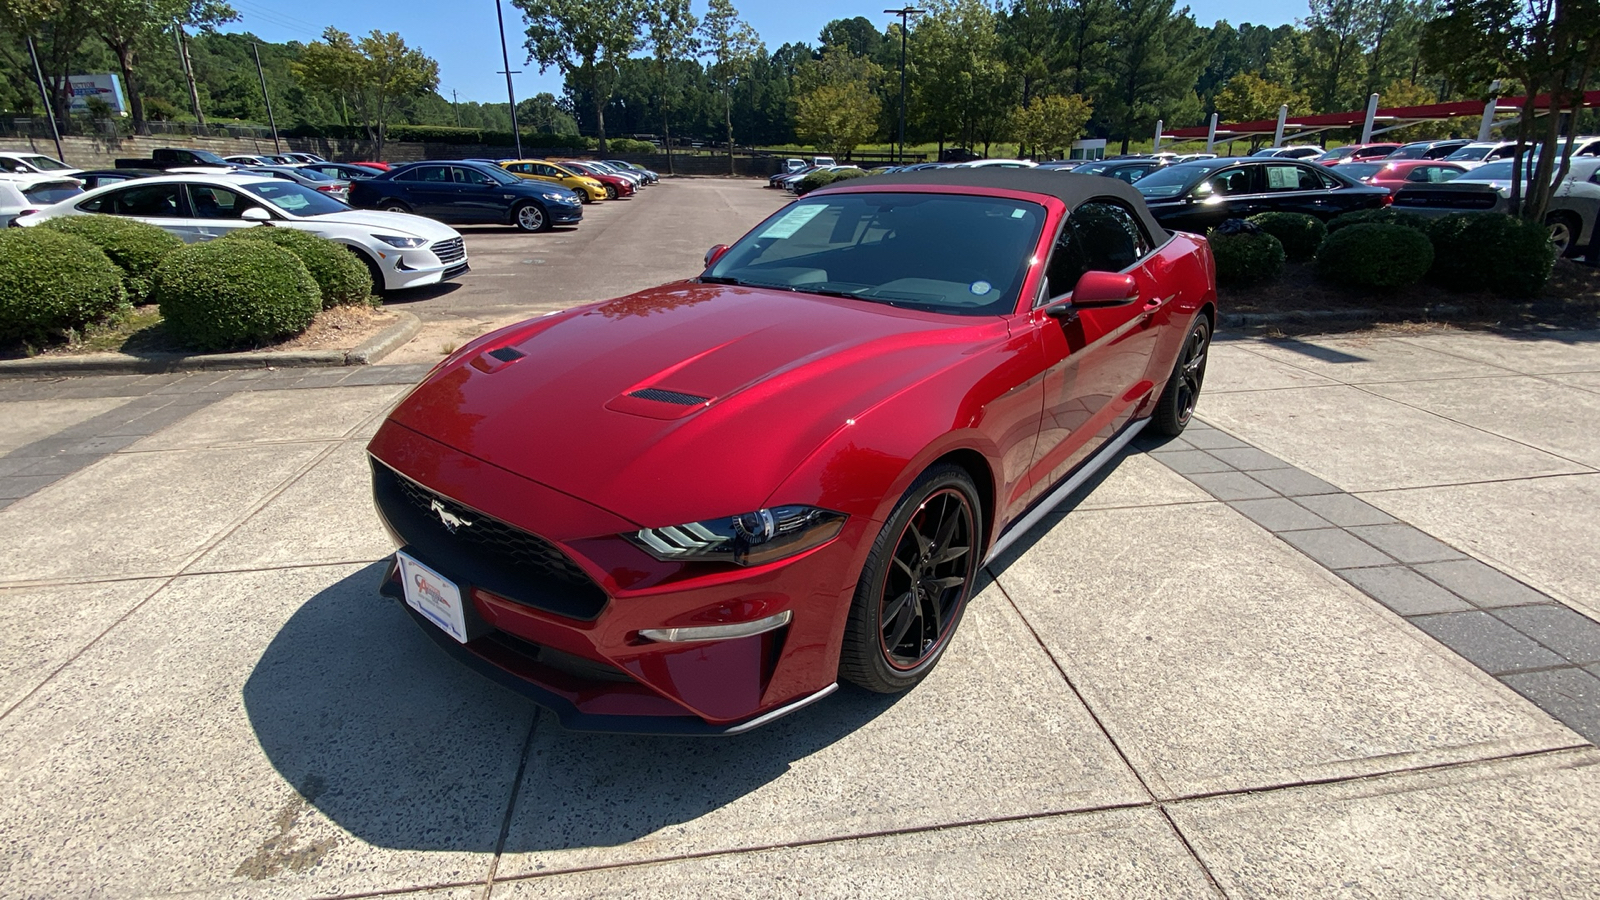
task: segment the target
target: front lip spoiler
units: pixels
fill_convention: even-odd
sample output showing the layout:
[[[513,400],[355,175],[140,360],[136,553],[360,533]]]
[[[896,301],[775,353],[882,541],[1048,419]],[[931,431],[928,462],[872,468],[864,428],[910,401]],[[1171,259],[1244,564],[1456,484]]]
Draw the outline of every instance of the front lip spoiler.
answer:
[[[398,586],[386,580],[380,592],[397,600],[425,634],[456,660],[482,675],[527,698],[556,715],[563,728],[570,731],[620,734],[707,737],[734,735],[754,729],[819,701],[838,689],[837,681],[821,690],[746,720],[728,725],[715,725],[693,716],[620,716],[583,713],[563,698],[531,682],[516,676],[477,656],[425,618],[405,602]]]

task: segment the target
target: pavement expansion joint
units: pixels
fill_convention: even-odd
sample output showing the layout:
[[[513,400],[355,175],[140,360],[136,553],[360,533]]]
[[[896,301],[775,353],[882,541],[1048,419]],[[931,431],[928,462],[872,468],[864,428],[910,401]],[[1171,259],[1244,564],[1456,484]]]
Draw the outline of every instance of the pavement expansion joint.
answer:
[[[1340,489],[1308,496],[1271,486],[1271,481],[1250,477],[1276,474],[1282,483],[1316,476],[1290,465],[1264,472],[1246,470],[1214,452],[1195,449],[1201,444],[1219,444],[1268,455],[1233,435],[1197,420],[1202,437],[1185,435],[1164,444],[1154,437],[1135,441],[1154,459],[1235,510],[1519,694],[1590,741],[1600,744],[1600,680],[1584,667],[1594,661],[1572,647],[1600,646],[1600,624],[1492,565],[1390,515],[1379,512],[1370,520],[1355,520],[1334,512],[1355,513],[1367,505],[1355,494]],[[1502,607],[1551,606],[1572,615],[1560,641],[1530,624],[1519,627],[1485,611]],[[1573,703],[1572,690],[1539,692],[1509,680],[1558,673],[1578,684],[1584,696]],[[1275,500],[1292,501],[1325,520],[1308,529],[1302,519],[1270,505]],[[1248,453],[1235,453],[1232,459],[1246,466],[1259,459]],[[1488,481],[1519,481],[1534,478],[1570,477],[1570,473]],[[1198,467],[1190,454],[1203,454],[1208,460]],[[1518,594],[1514,600],[1501,599],[1508,590]],[[1458,617],[1481,615],[1483,620]]]

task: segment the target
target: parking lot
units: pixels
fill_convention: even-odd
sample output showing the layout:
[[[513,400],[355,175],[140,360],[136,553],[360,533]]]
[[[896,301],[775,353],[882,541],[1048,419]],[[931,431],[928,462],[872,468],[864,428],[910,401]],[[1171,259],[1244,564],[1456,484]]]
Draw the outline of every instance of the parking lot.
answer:
[[[694,274],[706,247],[736,237],[783,201],[754,182],[701,179],[661,185],[633,202],[590,207],[580,229],[536,235],[465,228],[474,271],[456,286],[395,300],[426,328],[390,365],[363,368],[111,376],[0,382],[0,667],[0,896],[433,897],[1600,897],[1600,611],[1600,334],[1379,334],[1217,343],[1197,421],[1180,441],[1142,440],[989,568],[948,655],[924,683],[901,697],[847,689],[751,734],[714,740],[566,733],[549,714],[450,661],[376,585],[390,544],[372,509],[363,446],[387,410],[444,350],[491,324]]]

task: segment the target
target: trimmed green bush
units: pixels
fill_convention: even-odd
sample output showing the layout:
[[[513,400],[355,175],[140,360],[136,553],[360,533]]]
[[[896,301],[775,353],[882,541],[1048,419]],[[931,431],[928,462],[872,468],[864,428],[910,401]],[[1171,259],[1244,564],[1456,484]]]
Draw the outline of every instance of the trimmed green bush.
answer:
[[[0,229],[0,338],[32,340],[68,329],[77,329],[127,307],[122,270],[91,242],[78,236],[35,227]]]
[[[267,242],[220,240],[185,247],[169,255],[156,270],[154,294],[169,334],[180,343],[195,350],[221,350],[280,339],[303,332],[322,307],[317,283],[300,259],[291,252]]]
[[[262,241],[274,244],[292,252],[300,259],[317,283],[320,291],[322,308],[367,303],[373,290],[372,278],[365,264],[343,245],[310,233],[286,227],[257,227],[235,230],[224,239],[230,241]]]
[[[1207,235],[1216,263],[1218,283],[1229,285],[1245,285],[1273,280],[1282,273],[1286,257],[1283,244],[1277,237],[1264,231],[1260,233],[1218,234],[1214,229]]]
[[[1343,228],[1361,224],[1373,224],[1396,225],[1426,232],[1432,222],[1430,218],[1413,213],[1394,210],[1388,207],[1351,211],[1337,216],[1327,223],[1327,229],[1330,234]]]
[[[1417,230],[1399,225],[1377,224],[1359,224],[1343,228],[1327,236],[1315,254],[1318,277],[1347,287],[1387,291],[1415,285],[1429,271],[1434,259],[1434,250],[1427,236]]]
[[[1296,261],[1308,260],[1314,257],[1328,230],[1322,221],[1314,216],[1287,212],[1268,212],[1252,216],[1247,220],[1279,240],[1288,259]]]
[[[796,187],[796,195],[802,195],[831,183],[836,179],[837,172],[820,170],[808,174],[801,178]]]
[[[1480,290],[1486,287],[1502,296],[1520,298],[1536,296],[1543,289],[1551,274],[1555,257],[1546,226],[1498,213],[1482,212],[1454,214],[1433,220],[1427,233],[1436,254],[1429,277],[1444,286],[1458,290]]]
[[[145,302],[151,289],[151,279],[156,268],[166,255],[184,245],[180,239],[158,227],[131,219],[106,215],[64,216],[45,221],[40,227],[84,238],[104,252],[123,271],[123,283],[130,302],[137,304]]]

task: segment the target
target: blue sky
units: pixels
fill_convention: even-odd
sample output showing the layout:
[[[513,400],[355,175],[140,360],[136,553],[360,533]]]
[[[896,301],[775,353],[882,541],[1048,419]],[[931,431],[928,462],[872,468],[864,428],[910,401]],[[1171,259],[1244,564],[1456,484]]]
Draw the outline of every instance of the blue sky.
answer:
[[[503,101],[505,96],[497,34],[494,0],[462,0],[448,4],[432,0],[384,0],[380,3],[333,0],[312,4],[282,0],[228,0],[242,17],[223,30],[251,32],[271,42],[315,40],[328,24],[358,35],[376,29],[399,32],[410,45],[420,47],[440,63],[440,93],[449,100],[453,88],[460,100]],[[809,0],[783,2],[735,0],[740,12],[770,48],[792,41],[814,42],[824,23],[861,14],[885,25],[893,18],[879,11],[899,4]],[[1190,7],[1197,20],[1205,26],[1217,20],[1272,25],[1286,24],[1306,13],[1303,3],[1261,0],[1192,0]],[[521,14],[505,3],[507,42],[513,70],[525,70],[513,79],[519,99],[544,90],[560,95],[561,79],[554,69],[541,75],[536,64],[523,64]],[[705,10],[704,0],[694,0],[697,15]]]

